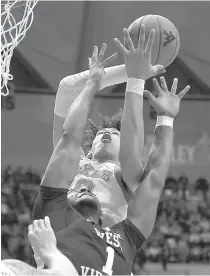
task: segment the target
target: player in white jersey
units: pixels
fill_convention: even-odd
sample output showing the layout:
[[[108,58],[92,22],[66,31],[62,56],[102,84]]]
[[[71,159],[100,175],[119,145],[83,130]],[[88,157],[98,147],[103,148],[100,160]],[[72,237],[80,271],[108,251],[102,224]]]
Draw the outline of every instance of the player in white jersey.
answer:
[[[106,162],[100,163],[96,160],[92,160],[83,156],[82,156],[80,160],[79,167],[76,175],[69,189],[72,190],[79,190],[82,186],[87,187],[99,198],[100,202],[103,207],[102,212],[103,210],[102,220],[105,220],[104,223],[105,226],[112,226],[114,222],[119,222],[121,219],[126,217],[127,211],[127,204],[126,200],[129,196],[122,181],[120,177],[120,166],[116,164],[111,160],[107,160]],[[116,143],[120,138],[120,132],[116,129],[105,129],[99,132],[96,139],[102,139],[102,143],[105,143],[111,140],[116,140]]]
[[[124,188],[122,180],[119,174],[120,170],[120,164],[118,159],[120,142],[119,130],[112,128],[106,128],[97,133],[97,137],[94,139],[91,152],[92,158],[87,158],[82,150],[81,146],[86,128],[87,122],[95,92],[100,89],[100,83],[99,79],[104,70],[104,66],[117,55],[115,54],[110,58],[103,61],[104,55],[106,48],[106,44],[103,44],[102,49],[98,55],[98,48],[94,46],[94,53],[89,65],[91,70],[91,73],[88,81],[86,87],[74,102],[69,110],[68,119],[64,124],[62,137],[60,145],[57,144],[58,147],[62,146],[67,155],[66,160],[65,167],[62,168],[62,173],[56,174],[51,170],[47,169],[42,182],[45,182],[44,186],[58,188],[69,187],[72,189],[80,183],[83,182],[91,186],[92,191],[97,195],[102,205],[102,209],[103,213],[102,218],[105,226],[111,226],[126,217],[126,198],[130,192]],[[63,166],[59,162],[59,156],[56,160],[52,160],[49,162],[56,162],[56,166]],[[102,66],[100,68],[101,71],[99,75],[96,69],[101,62]],[[123,190],[123,192],[117,182],[116,178],[118,178]],[[79,177],[74,178],[77,174],[78,169]],[[111,206],[109,209],[109,202]],[[79,163],[80,158],[81,158],[81,162]],[[115,204],[116,201],[118,205]]]
[[[97,130],[96,136],[91,146],[89,154],[86,157],[82,149],[83,139],[89,115],[90,115],[94,94],[83,90],[85,84],[89,82],[89,70],[78,74],[64,78],[60,83],[56,98],[55,107],[53,141],[54,139],[54,146],[56,146],[65,128],[64,121],[68,113],[71,114],[71,122],[68,127],[71,132],[73,149],[68,153],[74,156],[69,164],[66,168],[68,171],[70,189],[73,189],[85,181],[97,196],[102,206],[104,226],[111,226],[125,218],[128,202],[138,185],[143,173],[143,168],[141,163],[143,152],[144,137],[143,112],[142,106],[143,102],[141,98],[130,96],[126,97],[125,105],[125,109],[122,120],[122,130],[120,139],[120,116],[117,115],[109,121],[103,119]],[[106,68],[102,79],[101,84],[97,89],[98,90],[110,85],[125,82],[128,77],[124,65]],[[97,47],[94,48],[94,52],[89,64],[90,70],[97,64],[102,61],[106,47],[104,43],[99,56]],[[59,175],[60,179],[57,178],[51,181],[51,187],[61,187],[64,180],[64,175]],[[134,120],[133,112],[128,112],[130,101],[135,101],[135,111],[139,120]],[[163,72],[163,67],[156,65],[152,74],[155,75]],[[78,161],[78,156],[81,156],[77,173],[75,179],[75,165]],[[130,69],[135,71],[135,67]]]
[[[81,156],[76,176],[72,182],[71,189],[75,189],[83,182],[89,185],[101,202],[103,213],[103,222],[105,226],[111,226],[120,221],[126,217],[127,201],[130,191],[122,181],[119,158],[120,124],[117,126],[111,121],[102,120],[102,123],[97,130],[97,137],[87,145],[90,146],[91,142],[94,143],[87,157],[82,149],[83,138],[87,125],[87,120],[90,114],[93,98],[92,93],[80,94],[84,87],[89,77],[89,70],[78,74],[64,78],[60,83],[56,98],[55,107],[53,141],[54,139],[54,146],[56,145],[61,136],[63,124],[69,108],[71,105],[72,118],[74,118],[74,129],[72,128],[72,133],[78,142],[74,147],[74,155]],[[110,85],[120,83],[126,80],[126,74],[124,65],[106,68],[101,85],[98,90]],[[95,46],[90,69],[94,64],[102,60],[106,47],[104,43],[101,52],[99,55]],[[67,170],[74,170],[70,163]],[[90,137],[96,135],[89,131]],[[85,140],[86,145],[89,141]],[[117,115],[115,120],[119,119]],[[59,187],[57,182],[56,187]],[[69,186],[71,183],[69,180]]]

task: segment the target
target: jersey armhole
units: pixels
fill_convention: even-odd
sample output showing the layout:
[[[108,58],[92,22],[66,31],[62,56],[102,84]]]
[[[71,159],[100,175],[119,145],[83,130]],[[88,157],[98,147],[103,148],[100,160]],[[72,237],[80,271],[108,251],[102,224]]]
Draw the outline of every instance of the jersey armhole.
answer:
[[[124,235],[126,239],[127,239],[131,247],[135,247],[136,248],[136,252],[138,251],[146,240],[146,239],[139,229],[128,219],[124,219],[126,220],[122,221],[122,225],[124,230]]]

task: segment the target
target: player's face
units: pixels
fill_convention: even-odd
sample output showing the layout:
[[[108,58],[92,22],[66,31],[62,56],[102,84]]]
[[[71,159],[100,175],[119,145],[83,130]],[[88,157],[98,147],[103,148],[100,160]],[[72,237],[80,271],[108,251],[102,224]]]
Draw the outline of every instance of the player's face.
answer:
[[[113,128],[103,128],[105,129],[101,129],[97,134],[93,142],[92,146],[92,150],[91,150],[94,157],[97,159],[97,157],[99,158],[104,157],[108,159],[113,159],[118,160],[120,145],[120,133],[117,129]]]
[[[80,212],[80,213],[84,214],[84,209],[86,212],[86,216],[90,211],[90,215],[93,215],[99,218],[100,218],[101,214],[101,207],[100,203],[98,199],[93,193],[93,187],[85,183],[83,186],[81,183],[80,187],[70,187],[70,189],[68,193],[68,200],[74,208]]]

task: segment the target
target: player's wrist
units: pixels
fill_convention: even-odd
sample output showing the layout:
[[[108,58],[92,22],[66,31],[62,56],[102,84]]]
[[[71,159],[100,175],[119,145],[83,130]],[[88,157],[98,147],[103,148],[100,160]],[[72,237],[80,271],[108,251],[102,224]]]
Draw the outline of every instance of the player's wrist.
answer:
[[[86,84],[87,84],[87,86],[91,87],[91,91],[92,93],[90,94],[95,94],[99,89],[100,91],[101,81],[101,80],[96,79],[93,77],[89,77],[89,78]]]
[[[168,126],[173,128],[173,126],[174,118],[166,115],[159,115],[157,116],[156,127],[161,126]]]
[[[49,250],[45,251],[43,255],[42,254],[42,258],[44,262],[44,263],[49,269],[52,268],[54,260],[57,258],[58,252],[59,252],[57,248],[52,248]]]
[[[90,76],[87,81],[87,84],[96,84],[100,82],[102,80],[97,79],[94,77]]]
[[[126,91],[138,94],[138,95],[143,96],[145,81],[145,80],[137,78],[128,78],[127,80]]]

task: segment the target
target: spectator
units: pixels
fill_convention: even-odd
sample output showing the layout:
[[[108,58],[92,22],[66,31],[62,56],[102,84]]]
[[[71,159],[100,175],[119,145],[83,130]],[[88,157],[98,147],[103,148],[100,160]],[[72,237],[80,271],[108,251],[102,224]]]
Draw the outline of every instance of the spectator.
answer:
[[[183,235],[182,234],[182,239],[180,236],[180,240],[177,243],[178,259],[179,262],[184,263],[188,262],[189,253],[188,240],[187,234]]]
[[[5,170],[2,171],[2,258],[16,258],[28,262],[30,261],[30,256],[29,252],[30,248],[27,236],[27,232],[28,226],[31,222],[31,214],[33,206],[38,190],[39,186],[37,184],[38,178],[40,181],[40,176],[36,173],[30,172],[30,179],[28,172],[24,172],[23,168],[19,167],[14,171],[11,166],[7,166]],[[29,186],[28,180],[32,181]]]
[[[202,191],[204,193],[208,191],[209,187],[207,180],[203,178],[199,178],[196,183],[196,185],[195,189],[198,190]]]

